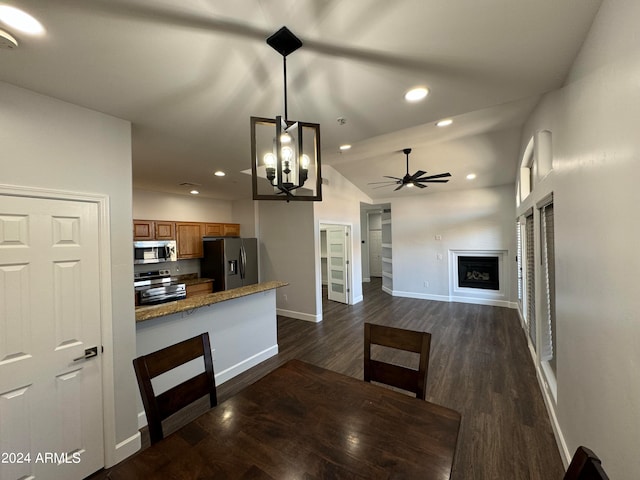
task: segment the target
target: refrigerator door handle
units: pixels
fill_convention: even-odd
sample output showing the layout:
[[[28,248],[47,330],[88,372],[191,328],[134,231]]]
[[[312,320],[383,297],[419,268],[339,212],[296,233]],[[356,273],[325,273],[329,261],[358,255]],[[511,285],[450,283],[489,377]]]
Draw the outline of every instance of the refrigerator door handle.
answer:
[[[246,253],[244,247],[245,246],[241,246],[240,251],[240,273],[241,279],[245,279],[246,269]]]

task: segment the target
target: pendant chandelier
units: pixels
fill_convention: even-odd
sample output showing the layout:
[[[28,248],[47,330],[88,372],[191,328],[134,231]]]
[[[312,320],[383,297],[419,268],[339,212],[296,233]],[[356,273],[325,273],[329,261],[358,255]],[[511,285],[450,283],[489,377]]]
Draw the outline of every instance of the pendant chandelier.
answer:
[[[286,57],[302,46],[302,42],[286,27],[282,28],[268,38],[266,43],[283,56],[284,88],[284,114],[272,118],[251,117],[252,184],[254,200],[317,201],[321,201],[320,125],[317,124],[288,119],[287,98]]]

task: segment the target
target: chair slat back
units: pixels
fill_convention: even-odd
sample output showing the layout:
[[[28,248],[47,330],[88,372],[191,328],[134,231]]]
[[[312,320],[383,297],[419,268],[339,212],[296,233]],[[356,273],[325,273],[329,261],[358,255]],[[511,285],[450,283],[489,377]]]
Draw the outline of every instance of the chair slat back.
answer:
[[[431,338],[431,333],[402,329],[394,327],[364,323],[364,380],[368,382],[374,381],[378,382],[415,393],[417,398],[426,400],[426,391]],[[420,354],[419,363],[417,370],[371,358],[371,345],[377,345]]]
[[[133,363],[140,390],[149,428],[150,440],[152,444],[162,439],[164,435],[162,421],[181,410],[195,401],[207,395],[209,396],[211,408],[217,405],[217,397],[211,350],[208,333],[204,333],[149,354],[134,359]],[[203,357],[204,365],[204,371],[158,395],[155,394],[151,380],[156,377],[199,357]]]

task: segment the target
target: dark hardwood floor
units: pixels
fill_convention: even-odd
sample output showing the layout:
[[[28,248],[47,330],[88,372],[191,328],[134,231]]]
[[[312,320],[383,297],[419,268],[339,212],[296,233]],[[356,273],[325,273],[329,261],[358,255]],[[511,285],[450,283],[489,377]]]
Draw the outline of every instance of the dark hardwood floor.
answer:
[[[393,297],[381,291],[381,282],[375,279],[363,285],[364,302],[350,306],[323,299],[323,321],[317,324],[278,316],[279,354],[218,387],[218,398],[221,403],[292,357],[357,378],[363,379],[363,325],[365,321],[427,331],[432,334],[432,338],[427,390],[427,400],[455,409],[463,415],[452,480],[548,480],[563,478],[564,470],[539,388],[523,331],[520,327],[516,310],[506,308]],[[194,418],[205,406],[193,408],[188,417]],[[108,471],[92,476],[92,480],[108,478]],[[143,431],[143,446],[148,444],[147,434]],[[396,358],[401,363],[407,363],[410,359]],[[178,424],[189,419],[184,416],[178,419]]]

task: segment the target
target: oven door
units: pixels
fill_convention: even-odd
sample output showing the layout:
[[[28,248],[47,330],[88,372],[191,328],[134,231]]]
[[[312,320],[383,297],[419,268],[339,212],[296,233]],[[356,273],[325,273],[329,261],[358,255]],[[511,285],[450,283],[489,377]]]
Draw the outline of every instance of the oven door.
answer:
[[[155,287],[145,289],[141,289],[139,293],[139,301],[140,305],[153,305],[182,299],[186,298],[186,288],[185,284],[175,284],[163,286]]]

